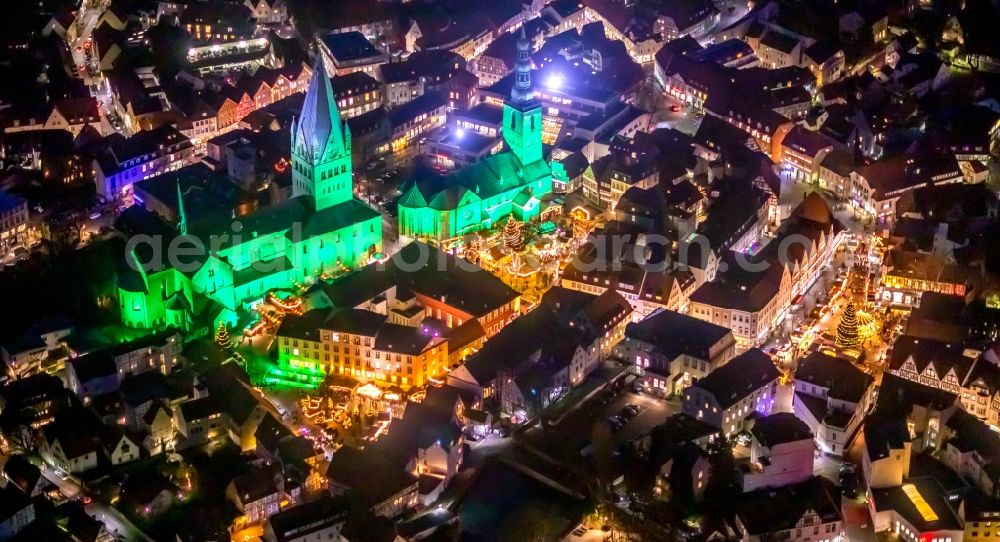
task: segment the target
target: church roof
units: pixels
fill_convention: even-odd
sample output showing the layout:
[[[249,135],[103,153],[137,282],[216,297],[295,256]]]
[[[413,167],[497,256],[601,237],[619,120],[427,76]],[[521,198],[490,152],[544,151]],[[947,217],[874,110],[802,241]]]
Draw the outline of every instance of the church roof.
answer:
[[[318,211],[309,218],[301,232],[303,239],[332,232],[358,224],[380,216],[378,212],[358,200],[352,199]],[[290,237],[294,235],[294,230],[290,230],[286,235]]]
[[[549,166],[543,159],[530,164],[522,164],[513,152],[506,152],[490,156],[446,175],[440,175],[430,170],[418,169],[407,183],[398,205],[405,207],[421,207],[428,206],[437,210],[448,210],[457,208],[462,199],[468,191],[474,192],[478,199],[486,199],[526,185],[543,178],[551,173]]]

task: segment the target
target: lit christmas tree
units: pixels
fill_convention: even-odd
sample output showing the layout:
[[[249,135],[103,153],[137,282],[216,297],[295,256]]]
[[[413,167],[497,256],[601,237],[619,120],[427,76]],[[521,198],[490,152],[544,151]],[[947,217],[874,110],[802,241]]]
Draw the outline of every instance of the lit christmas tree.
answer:
[[[839,348],[855,348],[861,344],[861,337],[859,331],[859,327],[857,313],[853,303],[849,302],[840,321],[836,331],[835,345]]]
[[[501,238],[504,246],[508,251],[515,252],[519,252],[524,249],[525,243],[524,228],[524,224],[515,220],[512,214],[502,229]]]
[[[225,349],[229,349],[232,347],[232,343],[225,325],[223,322],[219,322],[219,324],[214,338],[215,342],[220,348]]]

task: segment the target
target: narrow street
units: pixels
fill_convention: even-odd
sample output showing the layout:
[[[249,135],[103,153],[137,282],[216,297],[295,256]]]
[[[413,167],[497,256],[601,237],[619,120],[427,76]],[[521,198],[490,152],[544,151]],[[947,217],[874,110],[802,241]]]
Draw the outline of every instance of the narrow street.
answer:
[[[107,530],[123,542],[153,542],[153,539],[148,536],[126,518],[115,508],[95,501],[83,506],[86,512],[103,523]],[[81,498],[84,493],[79,484],[70,476],[61,476],[44,463],[39,467],[43,476],[57,487],[67,499],[74,500]]]

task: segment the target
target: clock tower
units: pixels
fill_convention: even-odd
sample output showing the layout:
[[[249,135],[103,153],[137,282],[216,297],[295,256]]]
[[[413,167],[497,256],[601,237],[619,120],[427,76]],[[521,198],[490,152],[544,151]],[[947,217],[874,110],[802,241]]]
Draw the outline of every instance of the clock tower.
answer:
[[[515,66],[515,81],[510,97],[504,104],[502,134],[512,153],[525,165],[542,160],[542,105],[535,98],[531,83],[530,45],[522,25],[520,38],[517,42],[517,58]]]

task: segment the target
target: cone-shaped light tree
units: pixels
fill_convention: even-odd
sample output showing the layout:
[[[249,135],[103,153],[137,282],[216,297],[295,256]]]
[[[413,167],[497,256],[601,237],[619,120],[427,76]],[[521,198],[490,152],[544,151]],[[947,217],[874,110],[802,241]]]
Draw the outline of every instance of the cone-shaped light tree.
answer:
[[[524,249],[525,242],[524,229],[524,224],[518,221],[511,215],[503,228],[501,234],[501,238],[504,246],[511,252],[519,252]]]
[[[224,349],[228,349],[232,347],[232,342],[228,333],[228,330],[223,322],[219,322],[219,324],[214,337],[215,342],[220,348]]]
[[[856,310],[853,303],[849,302],[844,312],[836,330],[835,345],[840,348],[854,348],[861,344],[861,338],[859,330],[859,325]]]

